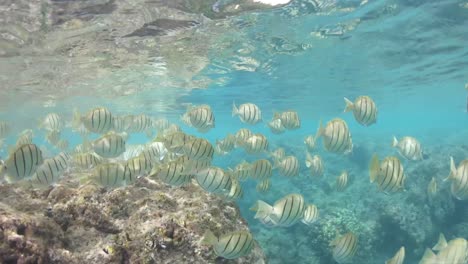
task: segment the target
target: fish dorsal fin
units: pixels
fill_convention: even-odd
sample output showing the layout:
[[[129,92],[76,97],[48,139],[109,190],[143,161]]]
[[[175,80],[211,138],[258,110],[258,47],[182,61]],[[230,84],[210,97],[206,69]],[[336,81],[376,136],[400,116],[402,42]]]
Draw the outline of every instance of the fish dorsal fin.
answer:
[[[322,120],[320,120],[319,123],[319,128],[317,130],[316,134],[314,138],[315,141],[317,141],[317,137],[318,138],[324,134],[325,130],[324,126],[323,128]]]
[[[441,233],[440,233],[438,242],[432,249],[436,251],[440,251],[446,247],[447,247],[447,242],[444,235]]]
[[[431,249],[427,248],[419,264],[436,264],[437,258],[437,257]]]
[[[398,141],[396,137],[394,136],[393,135],[392,146],[393,147],[397,147],[398,145]]]
[[[445,179],[443,180],[445,181],[449,180],[453,180],[456,179],[457,170],[453,157],[450,157],[450,172],[449,176]]]
[[[348,98],[344,97],[345,105],[346,103],[345,108],[343,112],[347,112],[355,110],[354,109],[354,103],[350,100]]]

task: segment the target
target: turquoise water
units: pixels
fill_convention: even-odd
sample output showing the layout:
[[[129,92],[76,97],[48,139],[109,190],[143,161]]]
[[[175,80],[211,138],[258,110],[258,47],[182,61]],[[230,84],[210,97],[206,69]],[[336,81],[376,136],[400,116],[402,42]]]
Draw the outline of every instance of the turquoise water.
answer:
[[[93,24],[117,31],[111,42],[103,40],[109,30],[96,31],[96,35],[75,32],[81,27],[63,29],[59,23],[45,23],[48,30],[29,29],[33,42],[18,45],[15,55],[1,57],[0,80],[5,83],[0,93],[1,109],[0,117],[11,124],[14,131],[3,144],[0,156],[6,159],[8,147],[14,145],[20,130],[31,128],[35,133],[33,142],[44,148],[49,156],[59,152],[45,141],[43,132],[37,129],[36,120],[51,112],[60,113],[68,123],[61,136],[70,142],[69,152],[83,140],[70,127],[74,107],[83,112],[101,105],[119,115],[143,113],[156,118],[166,118],[172,123],[180,125],[184,132],[208,139],[212,144],[243,127],[267,135],[271,150],[281,147],[300,160],[300,175],[288,179],[274,171],[271,190],[265,194],[258,194],[254,180],[242,182],[244,197],[237,201],[242,215],[271,263],[333,263],[328,244],[335,234],[353,231],[359,235],[359,249],[351,263],[384,263],[403,245],[406,249],[406,263],[418,263],[426,248],[434,246],[441,231],[449,238],[468,237],[468,202],[455,200],[450,194],[450,183],[441,181],[449,174],[449,157],[453,155],[457,164],[467,158],[468,116],[467,112],[468,52],[468,1],[419,1],[415,0],[387,1],[330,1],[294,0],[286,6],[242,12],[223,18],[203,16],[194,11],[184,17],[203,21],[194,29],[181,29],[172,36],[123,37],[138,20],[126,23],[103,13],[83,21],[82,29],[91,29]],[[407,175],[404,192],[387,195],[379,191],[376,185],[369,183],[368,166],[373,152],[382,157],[399,154],[390,144],[393,137],[413,136],[421,142],[425,159],[419,162],[401,159]],[[321,220],[313,227],[298,223],[291,227],[268,227],[261,224],[249,209],[259,199],[271,203],[289,193],[300,193],[308,203],[315,203],[321,212]],[[312,153],[321,155],[325,164],[325,176],[313,179],[305,165],[305,135],[315,135],[320,120],[326,122],[336,117],[342,118],[348,123],[355,149],[351,155],[328,154],[320,140]],[[369,127],[359,126],[351,113],[343,113],[345,96],[352,100],[361,95],[373,97],[378,109],[377,123]],[[216,118],[216,127],[203,135],[179,120],[189,104],[210,104]],[[276,111],[296,110],[301,118],[301,128],[278,135],[271,133],[266,125]],[[256,125],[245,124],[231,114],[233,101],[237,104],[251,102],[259,106],[263,114],[263,122]],[[241,149],[236,149],[225,156],[215,156],[212,164],[227,169],[244,160],[252,162],[267,155],[248,155]],[[350,173],[350,186],[343,192],[334,191],[335,179],[343,169]],[[429,204],[425,189],[433,176],[437,179],[439,186],[437,202]],[[144,134],[132,134],[126,144],[142,144],[149,141]],[[64,36],[68,32],[83,36],[83,42]],[[151,19],[151,15],[143,13],[143,20]],[[156,40],[154,46],[140,44]],[[8,33],[8,20],[4,20],[4,27]],[[52,39],[58,39],[54,49]],[[241,5],[250,1],[238,1]]]

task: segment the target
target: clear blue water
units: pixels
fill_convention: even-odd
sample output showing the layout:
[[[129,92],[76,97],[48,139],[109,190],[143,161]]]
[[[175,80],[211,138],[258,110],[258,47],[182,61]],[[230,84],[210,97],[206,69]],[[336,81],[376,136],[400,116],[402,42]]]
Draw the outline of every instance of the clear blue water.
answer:
[[[182,37],[163,39],[162,46],[143,55],[144,59],[118,59],[120,66],[97,74],[95,68],[106,67],[105,63],[92,67],[92,56],[112,64],[122,54],[95,44],[83,53],[83,68],[79,52],[68,60],[61,49],[50,51],[45,48],[48,38],[59,27],[51,25],[48,32],[36,32],[45,36],[36,47],[22,46],[18,55],[1,58],[0,79],[6,83],[1,94],[1,118],[13,124],[15,133],[7,138],[0,155],[6,158],[8,146],[14,144],[18,132],[27,128],[36,129],[36,120],[51,112],[58,112],[70,121],[73,107],[83,111],[96,106],[106,106],[116,114],[143,113],[156,117],[164,117],[181,126],[185,132],[206,138],[212,142],[245,127],[268,136],[271,151],[279,146],[285,148],[287,154],[296,155],[301,162],[301,174],[291,180],[274,173],[271,190],[266,194],[257,194],[254,181],[243,182],[244,197],[237,202],[255,237],[272,263],[333,263],[329,252],[316,235],[320,233],[301,223],[289,228],[269,228],[260,224],[249,209],[258,198],[272,203],[284,195],[295,192],[303,194],[306,201],[317,205],[324,216],[332,216],[338,211],[351,218],[335,229],[341,232],[354,228],[362,231],[358,254],[353,263],[382,263],[393,255],[400,246],[406,246],[407,263],[418,263],[425,248],[434,246],[439,232],[445,232],[450,238],[468,236],[468,232],[453,227],[466,222],[467,203],[450,198],[449,184],[441,181],[449,173],[449,156],[454,155],[457,162],[467,158],[468,118],[467,91],[464,87],[468,80],[468,2],[443,0],[357,1],[328,1],[318,13],[313,3],[325,1],[293,0],[289,5],[272,9],[250,11],[215,20],[206,19],[201,26]],[[369,183],[367,168],[371,154],[377,152],[381,157],[397,154],[390,146],[392,135],[399,137],[409,135],[420,139],[427,158],[419,162],[403,162],[408,175],[406,192],[388,195],[379,192],[376,186]],[[310,177],[304,163],[305,156],[304,137],[316,132],[320,120],[327,121],[337,116],[348,122],[356,152],[347,156],[327,153],[319,142],[315,152],[323,157],[326,169],[324,178],[318,180]],[[367,127],[360,126],[350,113],[343,113],[344,104],[343,97],[353,99],[360,95],[370,95],[375,101],[379,110],[377,124]],[[216,117],[216,128],[204,135],[183,124],[179,118],[185,111],[187,103],[211,105]],[[301,129],[278,135],[270,133],[266,123],[275,111],[297,110],[302,122]],[[244,124],[231,116],[232,102],[240,103],[253,102],[263,110],[264,122],[254,126]],[[425,195],[428,181],[435,176],[440,184],[440,193],[455,209],[436,219],[434,206],[428,204]],[[253,161],[263,156],[249,155],[238,149],[226,156],[215,157],[214,164],[223,168],[232,167],[242,160]],[[388,204],[400,209],[395,211],[409,223],[403,229],[388,223],[382,211]],[[335,178],[344,169],[350,170],[351,184],[343,194],[332,190]],[[139,41],[116,37],[113,43],[131,54],[139,54],[135,46],[114,43],[133,43]],[[82,139],[68,128],[62,134],[74,147]],[[175,42],[188,51],[179,57],[167,51]],[[148,140],[143,134],[132,134],[128,144],[144,143]],[[149,62],[154,55],[164,62],[160,74]],[[54,152],[43,139],[42,132],[36,131],[34,142]],[[107,21],[97,15],[89,24]],[[410,218],[411,212],[417,212],[419,218]],[[14,66],[22,63],[30,65],[24,68]],[[345,31],[338,35],[323,33]],[[413,230],[428,223],[432,226]],[[27,85],[35,80],[39,84]],[[353,223],[353,228],[344,223]]]

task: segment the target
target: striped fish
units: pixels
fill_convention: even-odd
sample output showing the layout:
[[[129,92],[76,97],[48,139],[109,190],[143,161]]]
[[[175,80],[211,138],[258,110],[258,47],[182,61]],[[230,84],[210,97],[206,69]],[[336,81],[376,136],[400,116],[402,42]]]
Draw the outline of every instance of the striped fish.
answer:
[[[34,135],[32,130],[30,129],[26,129],[20,133],[16,142],[16,147],[18,147],[22,145],[32,144],[32,139]]]
[[[317,207],[315,206],[316,205],[311,204],[307,205],[304,211],[304,215],[302,220],[301,220],[304,224],[309,225],[313,224],[314,223],[318,220],[319,216],[319,212]]]
[[[336,187],[337,191],[344,191],[346,189],[348,182],[348,173],[345,171],[343,171],[340,176],[337,177],[336,183]]]
[[[369,171],[370,173],[370,182],[376,182],[380,190],[386,193],[400,191],[404,189],[404,184],[405,176],[403,166],[398,158],[393,156],[387,157],[380,163],[378,157],[375,153],[372,158]]]
[[[385,264],[403,264],[405,256],[405,248],[403,247],[401,247],[392,258],[386,261]]]
[[[214,235],[211,231],[207,231],[203,237],[202,244],[213,246],[214,250],[217,255],[226,259],[235,259],[249,254],[254,246],[254,240],[252,236],[249,232],[245,231],[239,231],[228,233],[223,235],[218,238],[214,236]]]
[[[259,182],[256,187],[257,192],[261,193],[265,193],[265,192],[269,191],[270,187],[271,187],[271,183],[270,179],[266,179]]]
[[[243,146],[246,152],[250,154],[255,154],[263,152],[268,150],[269,143],[267,138],[263,135],[259,133],[252,136],[245,141]]]
[[[307,149],[307,151],[313,151],[313,150],[315,147],[315,140],[314,136],[310,135],[308,136],[304,139],[304,144],[306,145]]]
[[[299,173],[299,168],[300,168],[298,159],[294,156],[286,156],[274,166],[279,169],[279,174],[280,174],[287,177],[293,177],[298,175]]]
[[[128,160],[137,157],[142,153],[145,148],[145,146],[143,145],[127,145],[126,143],[126,148],[124,154],[123,152],[119,158],[121,160]],[[145,156],[145,158],[149,158],[147,157]]]
[[[200,160],[190,158],[186,156],[181,156],[174,160],[174,161],[184,166],[183,174],[195,174],[211,166],[211,160],[207,159],[198,159]]]
[[[319,129],[317,130],[316,139],[322,136],[324,146],[327,151],[334,153],[341,153],[346,154],[352,152],[353,145],[350,132],[346,123],[343,119],[335,118],[327,123],[325,127],[322,126],[322,122],[320,120]]]
[[[235,103],[233,103],[232,114],[233,117],[237,115],[238,115],[240,119],[243,123],[247,123],[253,125],[254,125],[262,121],[262,116],[261,111],[257,105],[250,103],[241,104],[238,108],[236,107]]]
[[[235,136],[236,142],[236,146],[243,146],[247,140],[249,138],[254,135],[252,131],[246,128],[242,128],[237,131],[234,136]]]
[[[153,127],[155,128],[160,132],[166,129],[170,126],[170,124],[168,120],[164,118],[160,118],[153,121]]]
[[[187,125],[196,128],[198,132],[204,133],[209,131],[210,129],[215,127],[215,118],[210,106],[206,105],[202,105],[196,106],[189,105],[185,114],[181,118]]]
[[[189,158],[199,160],[212,160],[213,158],[214,153],[214,149],[210,142],[205,139],[201,138],[195,138],[184,144],[183,149],[184,152]]]
[[[232,181],[231,189],[229,193],[225,194],[226,198],[227,198],[230,200],[235,200],[243,197],[243,191],[242,186],[241,186],[239,181],[235,179],[231,179]]]
[[[82,153],[80,154],[76,154],[73,158],[73,163],[77,166],[83,169],[88,169],[93,168],[102,163],[102,158],[98,156],[94,153]]]
[[[310,168],[311,174],[312,176],[316,176],[319,177],[323,175],[324,171],[324,167],[323,162],[320,156],[319,155],[315,155],[313,156],[309,153],[307,151],[306,156],[306,162],[305,160],[306,167]]]
[[[236,179],[240,181],[245,181],[249,175],[251,170],[251,164],[250,164],[244,160],[233,169],[235,170],[230,169],[231,175]]]
[[[61,171],[65,171],[69,169],[70,165],[70,162],[71,158],[69,154],[65,152],[62,152],[60,153],[54,157],[54,160],[57,161],[59,167]]]
[[[229,153],[229,152],[233,150],[236,142],[236,139],[234,135],[230,134],[228,134],[224,139],[220,140],[216,140],[216,153],[220,155],[225,155]]]
[[[162,135],[158,135],[155,140],[155,142],[163,142],[165,147],[168,151],[177,152],[182,152],[182,149],[186,143],[187,143],[194,138],[194,137],[183,132],[173,132],[171,133]]]
[[[422,152],[421,145],[418,140],[412,137],[403,137],[399,142],[394,136],[393,138],[392,147],[393,147],[397,148],[400,155],[407,159],[412,160],[422,160],[423,158]]]
[[[356,235],[355,235],[351,232],[348,233],[333,240],[330,244],[330,246],[333,246],[332,254],[335,261],[341,264],[341,263],[345,263],[350,261],[356,253],[357,252],[358,240]]]
[[[106,158],[115,158],[119,156],[125,152],[125,147],[126,143],[122,136],[114,133],[109,133],[103,136],[102,136],[93,142],[92,145],[94,152],[100,156]]]
[[[126,131],[125,122],[124,118],[120,116],[113,116],[112,129],[114,131],[118,133],[121,133]]]
[[[37,169],[35,174],[32,177],[32,182],[33,186],[38,187],[49,186],[57,182],[60,176],[63,174],[64,170],[59,162],[54,158],[52,159],[45,159],[42,165]]]
[[[468,241],[463,238],[456,238],[452,240],[447,243],[443,234],[441,234],[438,243],[432,249],[438,251],[437,255],[431,250],[427,248],[424,255],[419,264],[444,264],[448,263],[453,264],[466,264],[468,257]]]
[[[128,167],[124,165],[117,163],[104,163],[106,164],[101,164],[97,166],[92,176],[92,180],[96,183],[104,187],[117,187],[125,185],[125,183],[134,183],[134,177],[133,179]]]
[[[270,156],[272,157],[274,161],[281,160],[285,157],[285,150],[283,148],[279,148],[275,150],[276,151],[271,152]]]
[[[11,132],[11,128],[9,124],[8,123],[4,121],[0,121],[0,139],[6,138]]]
[[[149,116],[142,114],[138,115],[131,115],[124,117],[124,121],[125,127],[127,132],[132,133],[140,133],[145,132],[148,137],[151,137],[153,132],[152,130],[153,126],[153,122],[151,118]]]
[[[2,174],[5,175],[5,179],[10,183],[18,181],[31,176],[35,173],[38,167],[43,163],[43,159],[42,152],[35,144],[27,144],[19,146],[15,151],[10,154],[8,158],[2,165],[0,175]]]
[[[54,113],[48,113],[50,114],[46,115],[44,119],[39,123],[39,127],[40,129],[44,129],[48,131],[61,131],[63,127],[63,123],[60,116],[58,114]]]
[[[287,227],[293,225],[303,218],[305,208],[303,196],[299,194],[289,194],[275,202],[274,206],[271,206],[264,202],[259,199],[256,204],[252,209],[257,212],[254,218],[265,218],[266,214],[271,220],[275,226],[282,226]]]
[[[165,147],[164,143],[160,142],[153,142],[149,144],[142,150],[142,154],[147,158],[155,162],[159,162],[162,161],[168,152],[167,148]]]
[[[278,113],[274,113],[274,119],[280,119],[282,125],[285,129],[292,130],[300,128],[301,124],[299,116],[297,112],[295,111],[290,110],[284,112]]]
[[[182,186],[187,184],[191,182],[192,175],[186,174],[184,172],[184,166],[177,162],[168,162],[170,163],[163,164],[159,166],[154,168],[149,177],[153,178],[157,178],[167,184],[174,186]]]
[[[281,119],[273,119],[273,120],[267,123],[268,127],[269,127],[271,132],[274,134],[280,134],[285,132],[286,130],[286,129],[282,124]]]
[[[199,185],[206,191],[212,193],[216,193],[225,194],[230,192],[232,185],[232,181],[231,177],[220,168],[216,167],[211,167],[201,171],[195,175],[195,177]]]
[[[265,159],[261,159],[252,163],[250,169],[249,175],[254,179],[262,180],[266,179],[271,178],[272,174],[272,167],[271,162]]]
[[[359,96],[354,103],[345,97],[344,99],[346,105],[344,111],[345,112],[353,111],[354,116],[356,121],[362,125],[369,126],[377,122],[377,108],[374,101],[368,96]]]
[[[82,138],[87,138],[87,136],[88,136],[90,132],[89,131],[83,124],[79,124],[78,126],[73,128],[73,131],[78,133]]]
[[[152,161],[148,159],[143,155],[142,155],[135,157],[128,160],[126,164],[129,169],[132,176],[135,177],[142,176],[152,171],[153,165]]]
[[[452,156],[450,159],[450,173],[446,180],[451,180],[451,192],[454,197],[459,200],[468,200],[468,159],[463,160],[459,165],[457,169],[456,165]]]
[[[75,127],[79,127],[80,122],[85,126],[88,131],[99,134],[104,134],[110,131],[113,127],[113,116],[111,112],[106,108],[102,107],[98,107],[93,109],[88,112],[83,116],[82,116],[75,110],[74,119]]]

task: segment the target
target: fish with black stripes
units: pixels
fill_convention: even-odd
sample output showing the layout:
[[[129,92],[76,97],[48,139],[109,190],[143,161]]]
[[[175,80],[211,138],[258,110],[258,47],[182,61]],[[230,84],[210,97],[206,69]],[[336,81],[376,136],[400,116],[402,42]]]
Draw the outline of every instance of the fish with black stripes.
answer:
[[[29,177],[35,173],[37,169],[44,161],[42,152],[37,145],[33,144],[26,144],[18,147],[13,151],[10,154],[6,160],[1,162],[0,175],[4,176],[7,182],[11,183],[16,182]]]
[[[321,137],[323,139],[323,143],[326,150],[333,153],[347,154],[352,152],[353,146],[351,135],[348,126],[344,120],[339,118],[336,118],[328,122],[323,128],[321,120],[315,138],[316,140]]]
[[[262,134],[258,133],[250,137],[244,142],[243,146],[246,152],[250,154],[258,154],[263,152],[268,151],[269,142],[266,136]]]
[[[310,225],[318,221],[319,217],[319,211],[316,205],[312,204],[308,204],[305,209],[303,219],[301,220],[304,224],[309,225]]]
[[[212,193],[225,194],[231,191],[232,184],[232,180],[229,174],[222,169],[221,168],[212,166],[201,171],[195,174],[195,178],[198,184],[206,191]]]
[[[260,108],[256,105],[252,103],[248,103],[242,104],[237,107],[234,102],[233,104],[232,111],[232,116],[239,116],[240,120],[244,123],[254,125],[262,121],[262,114]]]
[[[181,120],[187,125],[196,128],[198,132],[205,133],[211,129],[215,127],[215,117],[209,105],[200,105],[196,106],[192,105],[189,105],[185,114],[181,116]]]
[[[261,193],[265,193],[269,191],[271,186],[271,180],[268,178],[263,180],[258,183],[257,182],[256,188],[257,192]]]
[[[461,161],[457,168],[455,164],[453,157],[450,157],[450,172],[448,177],[443,181],[451,180],[451,192],[454,197],[459,200],[468,200],[468,159]]]
[[[183,151],[189,158],[198,160],[203,159],[208,160],[212,160],[213,158],[214,153],[214,149],[210,142],[208,140],[201,138],[195,138],[185,143],[183,147]]]
[[[131,174],[129,169],[126,165],[118,163],[104,163],[106,164],[101,164],[96,167],[93,173],[90,178],[92,182],[99,184],[100,186],[112,188],[117,187],[126,186],[124,185],[134,183],[135,179]]]
[[[393,147],[397,148],[400,155],[405,158],[409,160],[422,160],[423,158],[422,150],[420,142],[415,138],[413,137],[407,136],[402,138],[398,141],[396,137],[393,137],[392,146]]]
[[[377,117],[378,111],[375,103],[371,97],[367,96],[360,96],[353,102],[345,97],[344,99],[346,104],[344,112],[348,112],[352,111],[356,121],[360,124],[364,126],[369,126],[377,122]]]
[[[312,156],[309,152],[306,152],[306,162],[305,160],[306,167],[310,169],[311,176],[321,177],[324,173],[324,166],[322,158],[318,155],[316,155]]]
[[[61,163],[54,158],[49,159],[45,159],[42,165],[37,169],[35,173],[32,177],[31,182],[34,187],[46,187],[55,184],[64,172],[64,168],[62,167]]]
[[[79,153],[74,155],[73,158],[73,164],[83,169],[90,169],[95,167],[98,165],[103,163],[103,158],[94,153],[86,152],[88,153]]]
[[[258,180],[262,180],[273,177],[272,176],[272,169],[273,169],[272,165],[270,161],[265,159],[261,159],[253,162],[250,166],[250,170],[249,174],[253,179]]]
[[[278,113],[274,113],[274,115],[273,119],[277,119],[281,120],[281,124],[285,129],[290,130],[294,130],[300,128],[301,124],[301,122],[298,114],[297,111],[290,110]]]
[[[332,251],[332,255],[335,261],[339,263],[346,263],[350,262],[356,253],[358,249],[358,238],[353,232],[349,232],[341,236],[337,236],[329,245],[333,247]]]
[[[261,219],[269,218],[275,226],[282,226],[286,227],[291,226],[303,219],[305,207],[304,200],[303,196],[299,194],[290,194],[276,201],[273,206],[272,206],[261,200],[257,200],[256,204],[250,209],[257,212],[254,217],[256,219],[262,218]]]
[[[286,156],[280,160],[275,163],[274,169],[278,167],[279,173],[279,174],[288,177],[293,177],[298,175],[299,173],[300,166],[299,164],[299,160],[294,156]]]
[[[373,183],[375,182],[381,191],[385,193],[390,193],[404,190],[405,175],[403,166],[398,158],[393,156],[386,157],[383,161],[380,162],[377,154],[374,154],[371,161],[369,168],[370,182]]]
[[[104,135],[97,139],[91,144],[93,149],[95,153],[104,158],[115,158],[119,156],[125,152],[126,143],[124,139],[121,135],[111,132]]]
[[[139,156],[129,159],[126,164],[129,169],[132,176],[134,177],[138,177],[143,176],[151,172],[152,169],[154,165],[152,161],[152,160],[141,154]]]
[[[150,178],[154,178],[158,179],[167,184],[173,186],[177,186],[175,187],[186,185],[190,183],[193,176],[189,174],[184,173],[184,165],[179,162],[173,161],[167,163],[159,165],[154,167],[149,176]]]
[[[347,188],[348,184],[348,173],[345,171],[343,171],[337,178],[336,183],[336,187],[337,191],[343,191]]]
[[[125,131],[129,133],[144,133],[148,136],[146,137],[151,137],[153,134],[153,122],[152,118],[144,114],[140,114],[138,115],[129,115],[124,117],[124,123]]]
[[[48,131],[61,131],[63,127],[63,122],[60,116],[56,113],[48,113],[43,119],[39,121],[39,126],[38,124],[39,129],[44,129]]]
[[[217,238],[211,231],[207,231],[204,235],[202,240],[202,244],[207,245],[213,246],[214,251],[216,255],[222,257],[226,259],[234,259],[248,255],[252,250],[255,243],[253,238],[251,234],[247,231],[237,231],[224,234]]]
[[[91,132],[99,134],[105,134],[113,129],[113,121],[114,119],[112,113],[107,108],[103,107],[99,107],[89,110],[85,115],[81,116],[79,112],[75,109],[72,125],[73,123],[73,127],[78,128],[82,123],[86,129]]]

